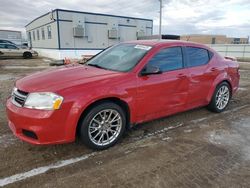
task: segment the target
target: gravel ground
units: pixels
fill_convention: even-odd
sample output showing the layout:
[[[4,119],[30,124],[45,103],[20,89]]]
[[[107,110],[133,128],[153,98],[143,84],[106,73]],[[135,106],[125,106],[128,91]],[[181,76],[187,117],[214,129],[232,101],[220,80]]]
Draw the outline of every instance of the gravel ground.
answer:
[[[226,111],[220,114],[211,113],[204,108],[196,109],[158,120],[138,125],[126,133],[122,141],[114,147],[105,151],[97,152],[88,149],[79,142],[64,145],[44,146],[34,146],[16,139],[8,128],[5,111],[5,102],[11,91],[15,80],[28,74],[46,69],[55,68],[48,65],[52,60],[38,58],[29,60],[19,59],[0,60],[0,160],[0,186],[8,183],[7,187],[133,187],[246,187],[250,187],[250,88],[250,63],[240,63],[241,78],[239,91],[233,98]]]

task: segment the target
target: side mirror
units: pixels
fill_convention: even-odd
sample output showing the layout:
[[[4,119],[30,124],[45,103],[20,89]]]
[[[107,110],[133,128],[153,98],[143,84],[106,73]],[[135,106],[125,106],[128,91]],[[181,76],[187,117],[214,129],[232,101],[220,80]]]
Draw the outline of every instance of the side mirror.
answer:
[[[140,76],[143,76],[155,74],[161,74],[162,72],[159,67],[154,66],[150,65],[146,65],[143,69],[140,74],[142,75]]]

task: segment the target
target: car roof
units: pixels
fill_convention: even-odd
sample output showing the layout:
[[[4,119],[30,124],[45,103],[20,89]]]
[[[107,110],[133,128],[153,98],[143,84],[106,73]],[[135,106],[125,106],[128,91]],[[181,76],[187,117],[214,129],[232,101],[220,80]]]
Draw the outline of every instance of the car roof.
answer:
[[[188,41],[178,40],[170,40],[162,39],[160,40],[154,39],[152,40],[138,40],[126,42],[124,43],[131,43],[143,45],[155,46],[168,45],[174,45],[172,44],[179,45],[184,45],[189,46],[187,45],[200,47],[204,48],[208,48],[207,46],[202,44]]]
[[[1,39],[0,39],[0,41],[3,41],[7,43],[14,43],[10,41],[9,40]]]
[[[17,46],[15,44],[11,43],[4,42],[0,42],[0,44],[5,44]]]

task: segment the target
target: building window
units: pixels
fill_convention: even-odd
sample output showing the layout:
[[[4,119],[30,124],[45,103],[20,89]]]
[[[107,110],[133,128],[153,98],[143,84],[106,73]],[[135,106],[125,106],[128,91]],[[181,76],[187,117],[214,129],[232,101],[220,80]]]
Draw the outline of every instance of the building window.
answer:
[[[212,44],[215,44],[216,42],[216,38],[214,36],[212,39]]]
[[[51,28],[50,24],[48,27],[47,25],[48,38],[49,39],[53,38],[52,37]]]
[[[42,36],[42,40],[45,40],[45,32],[44,27],[41,28]]]
[[[40,40],[40,33],[38,28],[37,31],[37,40]]]
[[[35,36],[35,31],[33,31],[33,40],[34,42],[36,37]]]
[[[234,38],[233,41],[234,44],[240,44],[240,38]]]

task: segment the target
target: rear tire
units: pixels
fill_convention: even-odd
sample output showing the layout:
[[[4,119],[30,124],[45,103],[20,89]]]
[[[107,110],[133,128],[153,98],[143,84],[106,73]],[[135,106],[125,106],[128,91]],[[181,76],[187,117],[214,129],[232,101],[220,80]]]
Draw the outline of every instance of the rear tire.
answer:
[[[210,111],[219,113],[224,111],[228,105],[231,98],[231,89],[230,85],[226,82],[221,82],[216,88],[212,98],[208,106],[208,108]]]
[[[24,58],[27,59],[32,58],[32,53],[28,52],[24,52],[23,55]]]
[[[126,120],[125,114],[122,108],[118,105],[114,103],[110,102],[104,102],[92,108],[87,114],[81,122],[80,133],[80,138],[85,145],[91,149],[100,150],[106,149],[114,145],[119,141],[123,134],[125,130]]]

